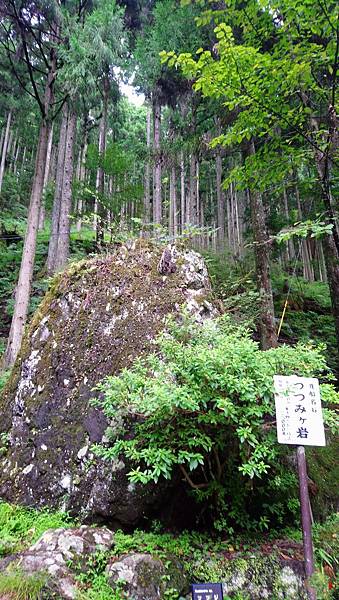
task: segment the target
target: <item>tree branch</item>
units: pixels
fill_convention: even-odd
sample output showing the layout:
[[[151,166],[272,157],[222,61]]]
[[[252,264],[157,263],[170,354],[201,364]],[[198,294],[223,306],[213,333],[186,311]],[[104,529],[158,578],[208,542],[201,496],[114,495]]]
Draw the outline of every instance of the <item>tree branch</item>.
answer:
[[[186,480],[193,489],[201,489],[206,488],[210,485],[207,483],[195,484],[190,477],[185,469],[182,465],[179,465],[180,469],[182,472]]]

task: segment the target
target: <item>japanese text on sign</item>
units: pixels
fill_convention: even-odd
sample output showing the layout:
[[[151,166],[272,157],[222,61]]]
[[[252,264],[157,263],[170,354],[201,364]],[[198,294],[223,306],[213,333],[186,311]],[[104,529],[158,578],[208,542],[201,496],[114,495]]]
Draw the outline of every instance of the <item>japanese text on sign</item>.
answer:
[[[318,379],[293,376],[285,376],[275,375],[274,379],[275,399],[278,442],[285,444],[326,446],[321,405],[319,385]]]
[[[223,600],[222,584],[213,584],[210,583],[206,584],[192,584],[192,600]]]

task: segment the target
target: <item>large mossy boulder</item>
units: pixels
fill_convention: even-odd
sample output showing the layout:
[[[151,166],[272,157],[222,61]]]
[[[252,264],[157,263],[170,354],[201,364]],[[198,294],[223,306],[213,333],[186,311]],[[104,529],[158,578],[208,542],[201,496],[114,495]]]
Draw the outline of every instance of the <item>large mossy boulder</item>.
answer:
[[[125,367],[130,367],[135,359],[152,351],[154,338],[163,327],[167,314],[179,313],[183,304],[200,319],[213,313],[207,271],[202,257],[195,252],[168,247],[164,249],[141,240],[128,247],[120,246],[112,254],[75,264],[56,277],[29,328],[9,382],[0,400],[0,432],[8,447],[0,462],[0,496],[9,501],[34,506],[60,507],[93,520],[104,519],[123,524],[133,524],[162,501],[167,488],[151,485],[145,487],[131,485],[127,479],[128,466],[121,461],[106,463],[93,456],[90,445],[102,441],[107,425],[104,415],[90,405],[90,400],[97,392],[92,390],[105,375],[116,374]]]

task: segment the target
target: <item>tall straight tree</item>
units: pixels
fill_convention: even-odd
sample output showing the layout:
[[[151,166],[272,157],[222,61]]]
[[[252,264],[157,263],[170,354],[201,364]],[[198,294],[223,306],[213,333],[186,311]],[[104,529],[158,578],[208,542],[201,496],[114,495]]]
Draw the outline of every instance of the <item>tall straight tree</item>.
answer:
[[[2,139],[3,139],[1,150],[0,173],[0,193],[2,188],[3,178],[5,170],[5,166],[8,148],[11,121],[12,117],[12,111],[10,110],[7,117],[5,130],[4,130]]]
[[[162,166],[161,143],[161,105],[159,92],[156,88],[153,93],[153,99],[152,103],[153,113],[153,145],[154,165],[153,188],[153,220],[155,224],[161,224],[162,220]]]
[[[96,189],[98,208],[98,213],[96,223],[96,241],[100,246],[104,240],[105,224],[107,217],[104,202],[105,185],[104,170],[102,164],[106,147],[107,130],[108,120],[108,108],[110,88],[109,66],[107,64],[103,74],[102,83],[102,111],[99,128],[99,144],[98,148],[99,154],[99,164],[97,172]]]
[[[67,126],[65,138],[65,146],[63,168],[63,172],[60,207],[58,228],[56,253],[55,257],[54,266],[55,270],[59,270],[65,266],[69,257],[70,233],[70,216],[72,208],[72,191],[73,169],[74,147],[77,118],[76,112],[69,102],[68,109]]]
[[[48,250],[47,265],[47,271],[50,276],[56,271],[56,259],[58,244],[59,227],[61,204],[62,193],[64,173],[65,155],[68,120],[68,107],[66,103],[63,108],[62,117],[60,128],[57,159],[55,188],[53,205],[51,219],[51,230]]]
[[[215,17],[218,24],[215,28],[216,42],[213,53],[200,49],[198,59],[185,53],[178,57],[164,52],[164,62],[181,67],[187,77],[195,79],[194,88],[205,96],[222,100],[225,108],[237,111],[232,123],[215,142],[227,145],[240,144],[256,135],[266,138],[266,146],[256,153],[255,159],[251,161],[258,191],[262,188],[262,172],[265,167],[273,183],[282,174],[275,169],[277,164],[281,165],[281,156],[292,147],[303,148],[304,160],[310,161],[312,153],[321,189],[322,207],[326,217],[323,246],[339,349],[339,240],[336,216],[332,200],[333,168],[338,169],[338,133],[335,106],[339,48],[338,21],[338,9],[330,0],[305,6],[293,0],[277,0],[259,5],[255,0],[249,0],[245,16],[242,5],[234,2],[227,11],[207,11],[202,19],[203,23]],[[267,151],[270,151],[270,170],[267,161]],[[281,137],[275,134],[277,127],[282,133]],[[273,159],[278,155],[280,163]]]
[[[100,144],[99,153],[104,154],[107,123],[107,115],[110,84],[108,77],[111,64],[117,66],[123,51],[122,18],[122,11],[117,8],[115,0],[104,0],[89,13],[86,9],[85,4],[81,2],[82,10],[80,19],[76,11],[69,18],[63,32],[64,44],[57,49],[63,62],[59,74],[59,84],[67,95],[68,100],[65,106],[60,130],[55,193],[52,214],[52,232],[49,245],[47,268],[50,275],[66,265],[69,253],[70,235],[70,215],[72,211],[72,197],[73,157],[76,122],[76,113],[79,108],[79,100],[85,99],[87,114],[89,111],[88,102],[98,103],[98,95],[92,91],[97,89],[98,81],[105,80],[103,86],[103,108],[100,121]],[[100,165],[97,174],[97,196],[104,193],[104,174]],[[98,227],[97,233],[100,238],[102,230]],[[102,209],[102,219],[104,214]]]
[[[36,7],[31,4],[26,10],[22,4],[19,10],[10,1],[6,15],[14,30],[19,33],[19,42],[22,47],[23,54],[29,75],[33,93],[40,109],[41,120],[31,195],[22,257],[18,280],[16,288],[14,309],[8,341],[3,361],[3,367],[6,368],[14,364],[19,351],[26,321],[28,310],[33,272],[40,211],[44,180],[45,166],[48,148],[48,141],[52,124],[51,113],[54,100],[54,85],[57,67],[55,49],[53,43],[48,50],[49,54],[48,59],[45,54],[46,49],[41,49],[47,69],[45,73],[45,91],[43,100],[40,96],[36,79],[36,67],[32,57],[30,44],[35,44],[37,34],[32,30],[36,27],[33,16]],[[57,32],[57,26],[55,22],[46,36],[52,41]]]

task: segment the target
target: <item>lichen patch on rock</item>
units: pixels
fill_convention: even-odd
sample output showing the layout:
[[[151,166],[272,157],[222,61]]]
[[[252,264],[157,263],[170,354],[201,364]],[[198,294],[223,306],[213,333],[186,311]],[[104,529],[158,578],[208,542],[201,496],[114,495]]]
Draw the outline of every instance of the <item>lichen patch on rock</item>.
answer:
[[[104,415],[90,405],[90,400],[96,393],[92,388],[106,376],[119,373],[123,368],[131,366],[136,358],[154,350],[154,339],[164,326],[167,315],[179,312],[184,304],[200,320],[216,313],[213,305],[206,266],[201,256],[194,251],[180,250],[172,246],[165,248],[140,240],[129,246],[120,246],[111,254],[75,264],[55,278],[24,340],[21,352],[0,403],[0,410],[6,416],[0,426],[0,432],[9,433],[10,446],[0,462],[0,496],[10,501],[36,506],[61,507],[91,519],[107,517],[118,523],[135,523],[162,499],[167,486],[134,486],[132,490],[127,477],[128,467],[119,461],[115,467],[93,456],[90,450],[91,444],[101,442],[108,424]],[[164,266],[169,257],[169,268]]]

